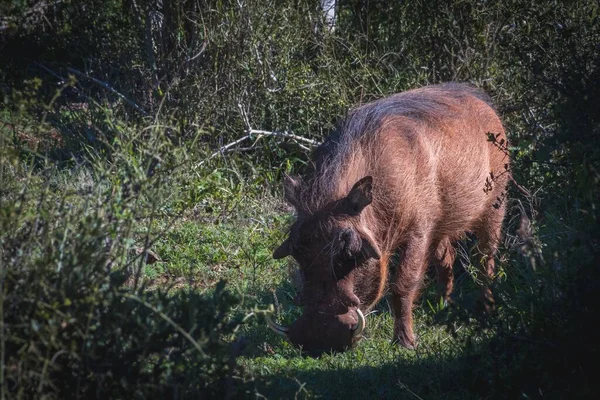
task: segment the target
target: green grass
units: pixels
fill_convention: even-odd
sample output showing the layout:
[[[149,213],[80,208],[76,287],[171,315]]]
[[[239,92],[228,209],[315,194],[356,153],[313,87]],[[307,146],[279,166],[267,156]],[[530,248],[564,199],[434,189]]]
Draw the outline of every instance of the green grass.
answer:
[[[420,335],[418,351],[405,350],[390,342],[393,323],[391,315],[382,309],[378,315],[369,315],[367,336],[352,350],[342,354],[326,354],[317,359],[303,356],[298,350],[267,331],[264,326],[247,327],[247,332],[253,338],[264,338],[262,343],[257,343],[252,355],[246,356],[241,362],[257,379],[262,378],[264,385],[258,384],[259,391],[272,398],[290,398],[297,393],[305,397],[340,398],[397,398],[401,396],[435,398],[463,398],[461,379],[469,366],[464,356],[465,345],[456,340],[440,326],[431,323],[430,315],[417,311],[416,327]]]
[[[146,278],[159,280],[166,277],[187,279],[199,290],[209,289],[222,279],[227,280],[232,287],[244,294],[250,294],[257,290],[279,282],[282,278],[282,274],[272,270],[280,267],[271,259],[272,247],[282,237],[287,217],[270,212],[266,213],[264,209],[273,203],[273,198],[261,199],[244,198],[247,207],[253,207],[257,215],[239,216],[237,212],[228,216],[215,212],[207,207],[196,208],[170,227],[168,220],[157,222],[157,229],[168,230],[156,242],[152,248],[160,257],[162,261],[146,266]]]
[[[261,316],[249,318],[237,333],[247,346],[238,361],[244,367],[248,393],[258,393],[269,398],[456,398],[478,398],[478,389],[484,394],[490,390],[488,376],[496,360],[487,353],[493,337],[491,331],[480,328],[468,310],[474,288],[468,275],[458,287],[460,309],[443,307],[436,298],[434,286],[429,280],[419,303],[415,309],[415,328],[420,340],[417,351],[409,351],[391,343],[393,322],[387,297],[382,300],[372,314],[368,315],[366,335],[353,350],[339,354],[325,354],[318,358],[307,357],[296,348],[269,330]],[[276,261],[271,256],[273,250],[285,236],[291,216],[280,200],[267,195],[257,197],[242,195],[238,211],[224,218],[204,209],[196,209],[173,226],[152,248],[163,260],[145,267],[149,288],[170,287],[175,291],[191,289],[209,293],[220,279],[225,279],[229,288],[241,295],[243,301],[234,314],[239,315],[248,314],[253,308],[263,309],[275,304],[278,321],[288,324],[300,315],[301,310],[292,304],[294,289],[289,280],[288,260]]]

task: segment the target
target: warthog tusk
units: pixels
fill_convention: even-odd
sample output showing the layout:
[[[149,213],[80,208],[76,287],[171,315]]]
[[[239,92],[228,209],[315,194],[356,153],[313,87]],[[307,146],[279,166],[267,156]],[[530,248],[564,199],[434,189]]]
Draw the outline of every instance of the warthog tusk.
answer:
[[[356,326],[352,329],[352,333],[353,337],[356,337],[360,335],[363,331],[365,327],[366,323],[365,318],[363,314],[360,309],[357,308],[356,311],[358,318],[358,322]]]
[[[272,320],[269,314],[265,314],[265,317],[268,325],[270,329],[271,329],[277,334],[282,336],[287,337],[289,330],[289,328],[278,324],[272,321]]]

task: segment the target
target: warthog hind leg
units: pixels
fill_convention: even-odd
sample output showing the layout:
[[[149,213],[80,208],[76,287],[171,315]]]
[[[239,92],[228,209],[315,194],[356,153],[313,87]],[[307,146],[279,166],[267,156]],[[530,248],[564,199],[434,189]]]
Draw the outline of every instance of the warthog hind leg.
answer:
[[[435,250],[433,263],[434,263],[437,281],[437,291],[439,296],[443,298],[443,301],[450,302],[450,298],[453,288],[453,267],[456,255],[456,250],[449,239],[450,238],[444,238],[439,243]]]
[[[484,311],[490,311],[494,309],[495,303],[490,287],[496,272],[495,258],[501,238],[502,224],[505,212],[505,206],[503,202],[498,208],[495,208],[488,213],[480,226],[476,228],[475,233],[478,240],[478,261],[480,261],[480,279],[483,283],[480,295],[478,301],[478,308]]]

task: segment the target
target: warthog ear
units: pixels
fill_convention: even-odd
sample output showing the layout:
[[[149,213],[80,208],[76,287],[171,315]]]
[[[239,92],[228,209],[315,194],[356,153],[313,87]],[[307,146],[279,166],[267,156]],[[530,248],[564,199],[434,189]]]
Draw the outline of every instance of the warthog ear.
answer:
[[[285,257],[291,254],[290,249],[290,240],[288,237],[273,253],[273,258],[276,259],[280,259]]]
[[[367,205],[371,204],[372,200],[372,186],[373,178],[370,176],[366,176],[356,182],[352,188],[347,196],[347,199],[350,210],[349,209],[350,214],[355,215],[360,213]]]
[[[297,208],[298,204],[298,199],[300,187],[300,183],[298,179],[293,178],[290,176],[286,175],[284,179],[284,188],[285,198],[288,203],[296,208]]]

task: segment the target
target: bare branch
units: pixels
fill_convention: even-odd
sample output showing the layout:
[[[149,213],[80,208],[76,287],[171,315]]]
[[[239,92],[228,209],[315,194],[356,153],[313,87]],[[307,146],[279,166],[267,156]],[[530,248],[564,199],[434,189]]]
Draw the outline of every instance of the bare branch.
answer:
[[[196,168],[202,165],[213,158],[222,153],[226,151],[230,148],[250,138],[252,136],[248,135],[247,135],[233,142],[223,146],[216,152],[214,153],[206,159],[196,165]]]
[[[246,135],[228,144],[221,147],[207,158],[194,166],[194,170],[198,168],[207,162],[220,154],[222,154],[234,150],[230,150],[237,145],[257,135],[255,142],[250,148],[244,148],[244,151],[248,151],[249,149],[254,147],[254,144],[263,137],[280,137],[290,139],[295,141],[297,145],[305,151],[310,152],[311,148],[299,143],[302,142],[306,143],[313,147],[317,147],[320,143],[314,140],[306,138],[286,132],[278,132],[261,130],[251,129],[247,129]]]
[[[252,130],[248,115],[242,104],[239,102],[237,103],[238,107],[240,110],[241,116],[248,130],[250,131]]]
[[[285,131],[283,132],[269,131],[250,129],[248,133],[253,134],[268,136],[273,136],[286,138],[306,143],[311,146],[315,147],[321,144],[320,142],[300,136],[289,133]]]
[[[187,59],[186,62],[190,62],[194,60],[200,56],[204,53],[208,45],[208,40],[205,40],[202,45],[201,48],[197,54]],[[206,37],[206,32],[205,35]]]
[[[37,62],[33,62],[33,64],[44,70],[59,80],[58,84],[63,84],[66,82],[65,78],[64,78],[47,67]]]
[[[85,78],[102,87],[108,90],[116,95],[129,105],[142,114],[142,115],[147,116],[147,112],[144,110],[134,102],[126,97],[108,84],[93,77],[91,77],[73,68],[70,67],[66,69],[72,73],[78,76]]]

